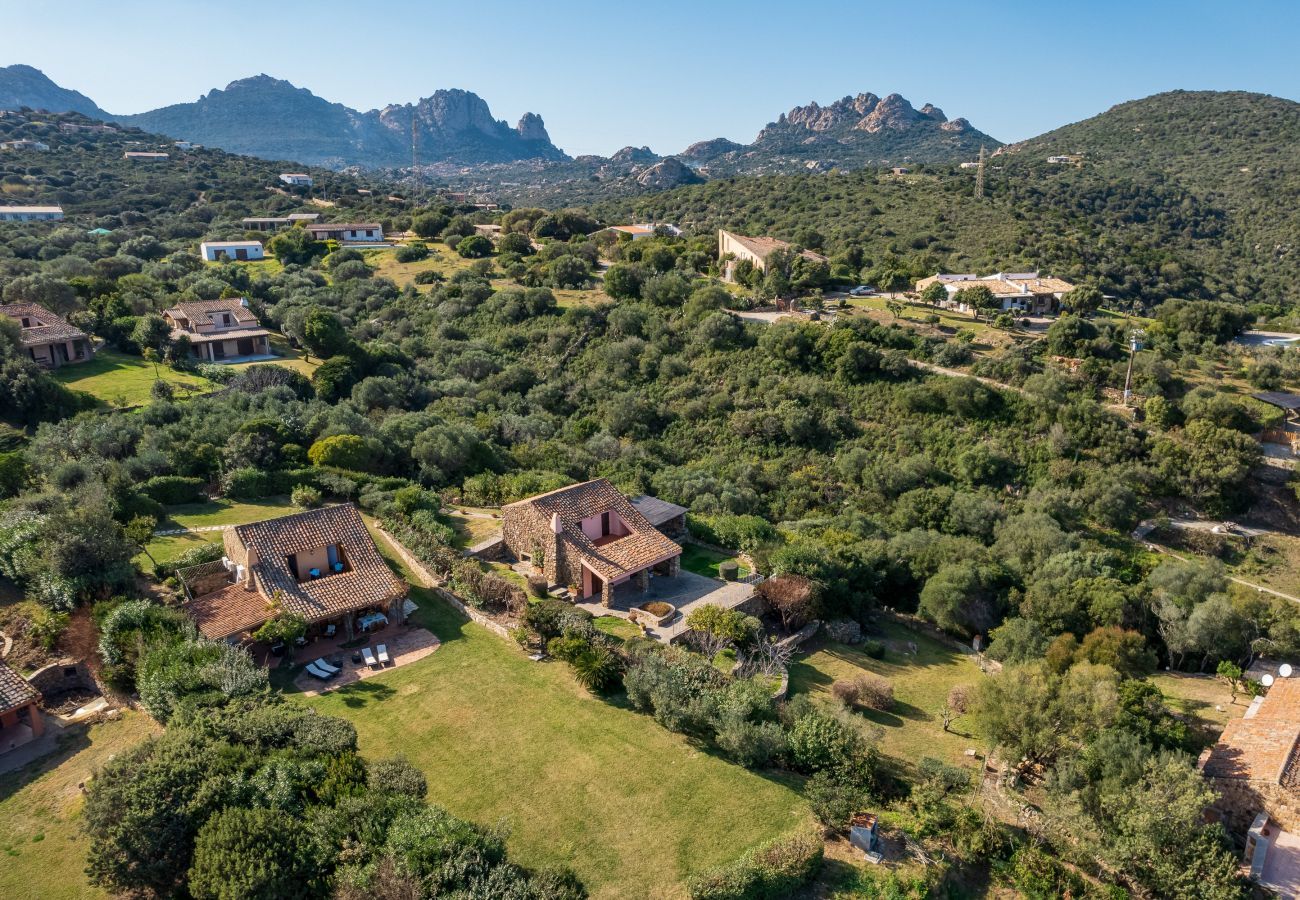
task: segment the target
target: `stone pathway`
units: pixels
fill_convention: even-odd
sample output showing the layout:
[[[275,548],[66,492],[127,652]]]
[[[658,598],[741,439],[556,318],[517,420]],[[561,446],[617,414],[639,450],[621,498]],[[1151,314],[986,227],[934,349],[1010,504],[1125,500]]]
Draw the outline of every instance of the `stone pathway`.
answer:
[[[176,529],[157,530],[153,533],[155,537],[172,536],[190,533],[209,532],[222,531],[234,527],[233,525],[212,525],[206,526],[185,527]]]

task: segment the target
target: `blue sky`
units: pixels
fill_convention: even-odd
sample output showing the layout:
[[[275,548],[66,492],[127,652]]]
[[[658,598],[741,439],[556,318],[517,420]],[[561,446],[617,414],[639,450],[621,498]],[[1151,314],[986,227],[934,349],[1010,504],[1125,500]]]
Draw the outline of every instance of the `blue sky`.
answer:
[[[862,92],[901,93],[917,106],[929,102],[1004,141],[1022,139],[1102,111],[1115,103],[1174,88],[1255,90],[1300,100],[1300,69],[1293,46],[1300,34],[1300,3],[1257,0],[1232,3],[1092,0],[1023,2],[780,2],[720,0],[658,0],[652,3],[491,0],[364,3],[224,0],[216,3],[67,0],[48,2],[0,0],[0,64],[28,63],[115,113],[129,113],[193,99],[214,87],[261,72],[286,79],[327,99],[361,109],[414,100],[439,88],[462,87],[485,97],[495,116],[513,123],[527,110],[543,115],[553,140],[569,153],[610,153],[624,145],[648,145],[661,154],[675,152],[696,140],[722,136],[749,142],[763,125],[794,105]]]

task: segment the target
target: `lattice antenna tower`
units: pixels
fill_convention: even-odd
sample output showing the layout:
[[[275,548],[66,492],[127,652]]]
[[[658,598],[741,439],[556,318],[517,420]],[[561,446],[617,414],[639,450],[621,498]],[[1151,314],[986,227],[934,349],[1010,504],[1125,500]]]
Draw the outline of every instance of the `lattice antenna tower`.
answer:
[[[986,158],[985,145],[981,145],[977,168],[974,195],[976,200],[982,200],[984,196],[985,172]]]

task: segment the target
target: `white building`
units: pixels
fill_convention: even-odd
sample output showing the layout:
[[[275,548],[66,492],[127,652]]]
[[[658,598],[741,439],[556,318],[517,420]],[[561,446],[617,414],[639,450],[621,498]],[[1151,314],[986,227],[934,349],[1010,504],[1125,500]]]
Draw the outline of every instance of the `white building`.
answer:
[[[352,242],[369,243],[384,242],[384,235],[382,225],[378,223],[326,223],[324,224],[313,224],[305,226],[308,232],[317,240],[334,240],[346,243]]]
[[[49,145],[39,141],[24,139],[0,142],[0,149],[19,151],[25,150],[46,151],[50,149]]]
[[[165,152],[139,151],[125,151],[124,158],[129,160],[148,161],[160,161],[169,159],[169,154]]]
[[[610,226],[608,230],[630,236],[632,240],[636,240],[651,237],[660,231],[674,237],[678,236],[682,233],[677,226],[666,223],[644,223],[638,224]]]
[[[313,179],[310,175],[303,173],[282,173],[278,176],[282,182],[291,186],[296,186],[311,187],[313,183]]]
[[[18,221],[22,222],[37,221],[57,221],[63,219],[63,212],[60,206],[0,206],[0,221]]]
[[[235,260],[242,261],[264,259],[264,251],[262,243],[255,241],[217,241],[200,243],[200,250],[202,258],[207,261]]]
[[[183,151],[192,149],[195,145],[189,141],[179,140],[174,142],[173,146],[178,149]]]

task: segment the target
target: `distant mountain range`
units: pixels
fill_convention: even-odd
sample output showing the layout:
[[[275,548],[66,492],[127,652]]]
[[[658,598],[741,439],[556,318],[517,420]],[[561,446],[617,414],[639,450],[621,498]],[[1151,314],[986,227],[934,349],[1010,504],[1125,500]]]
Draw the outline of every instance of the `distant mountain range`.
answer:
[[[914,162],[944,162],[973,158],[982,143],[991,149],[1002,145],[961,119],[948,120],[940,110],[928,104],[917,110],[900,95],[859,94],[822,107],[816,103],[794,108],[763,128],[751,145],[720,138],[695,143],[675,157],[662,157],[646,148],[626,148],[610,158],[589,156],[572,159],[552,143],[541,116],[527,112],[514,127],[493,118],[487,103],[471,91],[441,89],[415,103],[362,112],[323,99],[288,82],[264,75],[238,80],[195,101],[131,115],[109,114],[81,93],[60,87],[38,70],[23,64],[0,68],[0,108],[28,107],[56,112],[72,111],[243,154],[331,167],[400,168],[411,166],[413,118],[418,162],[440,175],[472,175],[483,166],[514,175],[535,174],[550,182],[578,178],[625,179],[632,190],[658,190],[721,175],[786,172]]]

